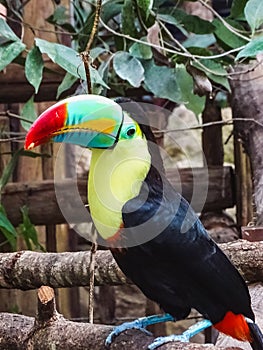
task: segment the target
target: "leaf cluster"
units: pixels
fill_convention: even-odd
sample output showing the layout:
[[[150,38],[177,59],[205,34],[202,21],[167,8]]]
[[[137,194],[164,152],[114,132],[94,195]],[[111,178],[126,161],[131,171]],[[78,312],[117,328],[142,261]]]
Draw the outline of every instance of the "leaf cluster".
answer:
[[[21,236],[25,242],[28,249],[33,250],[37,249],[38,250],[44,251],[43,246],[39,243],[36,228],[31,222],[29,216],[28,209],[25,205],[21,208],[22,222],[16,229],[8,218],[8,216],[2,203],[1,202],[1,195],[13,172],[18,160],[20,156],[39,157],[47,156],[30,151],[27,151],[23,149],[20,149],[14,153],[9,162],[5,168],[0,179],[0,231],[5,239],[0,245],[0,247],[8,243],[12,250],[16,251],[17,240],[18,236]]]
[[[262,32],[263,16],[263,0],[233,0],[229,16],[225,19],[216,14],[214,21],[208,21],[187,13],[179,7],[177,1],[154,0],[108,0],[103,3],[101,13],[101,23],[90,54],[90,59],[95,65],[90,64],[92,86],[94,93],[105,94],[110,90],[112,95],[128,95],[133,88],[140,88],[143,94],[150,94],[179,103],[184,103],[197,114],[204,108],[204,96],[193,95],[195,91],[200,95],[211,92],[210,85],[229,92],[227,68],[239,60],[254,58],[263,51],[263,36]],[[67,9],[60,5],[56,6],[54,12],[47,20],[58,30],[66,32],[72,39],[72,48],[59,43],[53,43],[36,37],[33,48],[26,48],[25,44],[14,33],[3,18],[0,18],[0,71],[12,62],[23,62],[18,58],[27,51],[24,63],[26,77],[35,90],[35,94],[38,93],[45,69],[43,54],[45,54],[65,71],[65,76],[57,91],[57,98],[77,82],[85,81],[86,77],[80,54],[86,47],[94,20],[95,6],[87,6],[86,1],[77,0],[73,2],[73,22]],[[24,115],[33,120],[36,116],[34,110],[32,97],[24,108]],[[207,91],[198,92],[198,80],[201,75],[207,77]],[[24,128],[30,126],[24,123]]]

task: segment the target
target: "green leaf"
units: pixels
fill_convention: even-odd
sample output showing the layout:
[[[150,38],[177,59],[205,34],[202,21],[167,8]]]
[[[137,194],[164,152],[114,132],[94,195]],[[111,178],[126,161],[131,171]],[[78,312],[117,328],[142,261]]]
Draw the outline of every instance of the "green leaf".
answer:
[[[198,60],[202,65],[198,64],[197,62],[193,62],[193,66],[204,72],[209,79],[223,86],[229,91],[230,91],[230,87],[227,76],[227,72],[221,64],[213,60],[209,59],[202,59]],[[210,72],[208,71],[212,71],[212,73]]]
[[[50,155],[37,153],[35,152],[24,150],[24,148],[21,148],[14,153],[12,157],[8,163],[5,167],[0,178],[0,195],[3,190],[5,186],[8,182],[17,164],[18,158],[21,156],[28,156],[33,158],[40,157],[50,157]]]
[[[34,100],[34,94],[24,105],[21,110],[21,116],[27,118],[25,119],[32,121],[30,122],[32,123],[21,120],[21,124],[23,128],[27,131],[28,131],[32,124],[36,119],[37,118],[37,114],[35,109]]]
[[[122,33],[136,38],[138,36],[138,32],[135,23],[137,17],[136,16],[135,11],[132,0],[125,0],[124,4],[122,8],[122,19],[121,23]]]
[[[216,40],[213,34],[206,34],[202,35],[196,34],[191,34],[183,43],[183,45],[185,48],[194,47],[206,48],[212,45],[216,42]]]
[[[107,23],[108,23],[108,21],[121,13],[123,6],[122,0],[113,0],[105,2],[102,6],[101,17],[104,22]]]
[[[183,22],[184,25],[187,30],[192,33],[199,34],[207,34],[212,33],[215,29],[214,25],[211,22],[204,20],[201,18],[197,16],[192,15],[188,15],[184,17]]]
[[[179,25],[183,25],[186,30],[193,33],[198,34],[208,34],[212,33],[215,29],[214,25],[211,22],[204,20],[197,16],[188,14],[182,10],[175,8],[165,8],[160,10],[160,12],[157,17],[162,20],[166,22],[175,25],[177,28]]]
[[[245,46],[245,48],[240,51],[236,57],[236,61],[237,60],[244,57],[254,57],[258,54],[263,52],[263,35],[260,36],[255,38]]]
[[[173,24],[171,25],[178,26],[180,23],[181,22],[172,15],[173,14],[166,13],[158,13],[157,15],[157,19],[158,19],[166,23]]]
[[[215,25],[216,29],[214,33],[219,40],[228,48],[237,48],[243,46],[247,44],[246,40],[241,38],[229,30],[219,19],[215,19],[214,21],[213,19],[213,24]],[[226,18],[226,22],[233,27],[240,30],[244,30],[244,28],[237,22],[233,20],[227,19]]]
[[[86,80],[86,76],[84,66],[80,56],[76,51],[69,47],[59,44],[53,43],[37,38],[35,40],[36,44],[39,48],[42,53],[46,53],[52,61],[60,66],[69,73],[74,76],[82,80]],[[99,84],[107,88],[109,88],[102,79],[96,69],[91,66],[90,67],[91,81],[94,83]]]
[[[145,17],[147,19],[149,15],[153,5],[153,0],[137,0],[137,3],[140,9],[142,10],[143,14]]]
[[[39,249],[45,252],[45,248],[39,243],[38,239],[38,235],[35,227],[32,223],[29,217],[28,208],[29,207],[23,206],[21,209],[23,221],[22,224],[19,225],[18,230],[19,232],[23,237],[29,250],[35,249]],[[32,246],[32,242],[34,246],[33,248]]]
[[[96,69],[90,65],[90,70],[91,80],[93,84],[97,84],[100,85],[105,88],[109,89],[109,87],[104,81],[100,75],[97,69]]]
[[[97,59],[100,55],[106,51],[110,51],[108,50],[107,50],[103,47],[98,47],[100,46],[93,48],[90,50],[90,56],[93,60]]]
[[[20,40],[10,43],[6,43],[0,46],[0,71],[2,70],[18,56],[26,47],[25,43],[24,45]]]
[[[16,248],[16,243],[17,233],[14,227],[7,217],[3,205],[0,204],[0,230],[8,241],[14,251]]]
[[[12,157],[8,163],[5,167],[3,171],[2,175],[0,179],[0,192],[2,191],[4,187],[7,183],[9,179],[12,174],[17,163],[18,158],[21,153],[23,150],[22,148],[14,153]]]
[[[181,101],[181,94],[180,89],[178,85],[176,77],[175,70],[166,66],[156,66],[152,60],[150,61],[146,61],[143,63],[145,71],[145,78],[144,82],[146,87],[148,91],[152,92],[156,96],[162,98],[166,98],[172,101],[177,102]]]
[[[58,99],[61,94],[65,91],[71,88],[73,84],[77,81],[77,78],[69,73],[67,72],[64,77],[57,90],[56,100],[57,99]]]
[[[153,55],[151,48],[147,45],[143,45],[145,44],[135,42],[129,49],[130,54],[135,57],[137,58],[144,59],[151,59]],[[143,40],[147,40],[144,38],[140,39]]]
[[[244,11],[246,19],[250,26],[252,31],[252,34],[254,34],[255,30],[259,28],[263,23],[263,1],[261,0],[249,0],[246,5]]]
[[[42,80],[44,64],[42,57],[42,55],[38,47],[34,46],[29,52],[27,55],[25,65],[25,73],[26,77],[29,82],[35,89],[35,93],[37,94],[40,84]]]
[[[0,43],[1,45],[7,42],[13,41],[12,42],[16,41],[20,41],[20,40],[8,25],[4,19],[2,18],[0,18]]]
[[[231,8],[230,16],[233,18],[239,19],[243,19],[244,17],[244,9],[246,4],[248,0],[233,0]]]
[[[60,26],[67,22],[69,19],[69,15],[68,15],[66,7],[60,5],[56,7],[54,13],[46,19],[49,23],[57,25],[61,25]]]
[[[204,109],[206,97],[204,96],[201,97],[193,93],[193,78],[188,74],[184,65],[181,64],[176,66],[176,74],[177,82],[179,86],[181,93],[181,102],[185,104],[186,108],[190,109],[191,110],[198,116]]]
[[[184,36],[187,36],[188,34],[187,30],[185,29],[182,23],[178,21],[175,17],[169,14],[162,13],[158,13],[156,18],[164,22],[175,26],[175,27],[181,31]]]
[[[84,67],[81,59],[79,55],[76,51],[71,48],[64,45],[59,44],[50,42],[36,37],[35,41],[41,52],[47,54],[52,61],[60,66],[65,70],[76,77],[85,80],[86,78]]]
[[[141,63],[138,59],[127,52],[118,52],[114,55],[113,62],[113,67],[118,76],[123,79],[128,81],[131,85],[135,87],[139,87],[144,78],[144,69]]]

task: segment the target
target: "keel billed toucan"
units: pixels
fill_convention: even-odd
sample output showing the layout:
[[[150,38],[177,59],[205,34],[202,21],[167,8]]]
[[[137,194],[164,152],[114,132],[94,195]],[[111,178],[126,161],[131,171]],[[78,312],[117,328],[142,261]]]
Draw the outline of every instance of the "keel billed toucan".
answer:
[[[210,237],[189,205],[173,188],[164,175],[161,157],[150,128],[147,124],[142,110],[136,103],[119,100],[113,101],[105,97],[92,95],[82,95],[69,98],[58,103],[46,110],[33,124],[26,137],[25,148],[30,149],[49,141],[77,144],[92,149],[88,186],[88,197],[91,215],[99,234],[110,248],[120,268],[142,291],[147,297],[157,302],[167,314],[139,319],[116,329],[110,337],[108,343],[124,329],[134,327],[142,328],[150,324],[170,320],[180,320],[186,318],[193,307],[205,317],[204,322],[178,339],[187,340],[195,333],[211,325],[221,332],[240,340],[249,342],[254,350],[263,350],[263,335],[255,323],[250,298],[246,284],[238,272],[225,255]],[[148,348],[153,349],[169,339],[159,340]]]

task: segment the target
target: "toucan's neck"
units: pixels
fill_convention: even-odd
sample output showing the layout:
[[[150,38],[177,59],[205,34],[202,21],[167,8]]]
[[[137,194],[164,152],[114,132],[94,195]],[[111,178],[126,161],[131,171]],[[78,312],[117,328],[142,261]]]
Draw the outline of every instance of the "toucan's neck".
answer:
[[[143,137],[131,140],[119,141],[113,149],[101,150],[96,149],[92,151],[92,156],[89,175],[88,188],[88,196],[91,215],[96,227],[102,238],[107,239],[115,235],[115,234],[122,225],[122,208],[125,203],[139,194],[143,182],[148,175],[151,164],[151,157],[148,148],[147,140]]]

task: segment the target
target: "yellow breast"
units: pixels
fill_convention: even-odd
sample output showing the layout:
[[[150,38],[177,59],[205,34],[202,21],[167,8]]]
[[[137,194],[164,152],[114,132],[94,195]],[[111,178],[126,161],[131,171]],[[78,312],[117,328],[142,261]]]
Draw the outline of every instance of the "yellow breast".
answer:
[[[122,208],[125,203],[139,194],[142,183],[149,171],[151,160],[150,155],[148,151],[147,142],[143,136],[132,140],[127,140],[119,141],[117,145],[112,149],[102,150],[93,150],[89,175],[88,188],[88,198],[92,218],[96,227],[102,238],[107,239],[113,236],[122,224]]]

